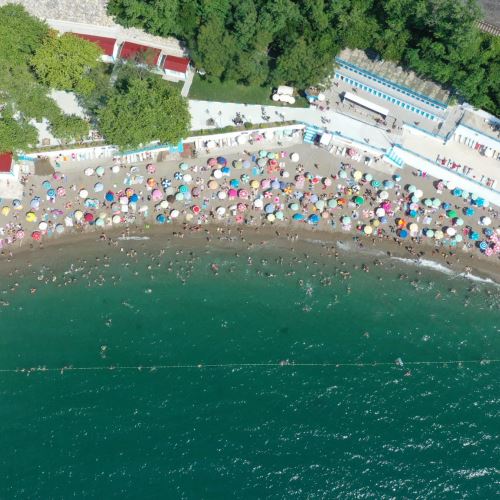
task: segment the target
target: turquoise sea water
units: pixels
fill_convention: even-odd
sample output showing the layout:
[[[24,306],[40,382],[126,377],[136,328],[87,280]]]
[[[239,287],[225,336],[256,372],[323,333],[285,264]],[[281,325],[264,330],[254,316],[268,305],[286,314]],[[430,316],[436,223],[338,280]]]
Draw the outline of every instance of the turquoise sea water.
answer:
[[[136,258],[108,249],[109,267],[104,267],[103,250],[94,251],[102,260],[75,264],[72,272],[63,257],[52,269],[32,267],[28,278],[2,277],[2,299],[10,304],[0,309],[0,367],[99,367],[103,370],[0,373],[1,421],[0,498],[493,498],[498,488],[498,426],[500,364],[496,363],[454,364],[450,362],[500,358],[498,288],[440,274],[383,259],[383,266],[374,266],[371,256],[328,257],[272,249],[244,251],[233,250],[168,250],[161,257],[144,256],[142,243],[132,241],[123,246],[137,248]],[[154,366],[158,369],[110,370],[110,366]],[[352,267],[368,262],[370,273]],[[413,361],[439,361],[435,364],[411,365]],[[190,365],[184,368],[160,368],[165,365]],[[299,366],[303,363],[330,364],[326,366]],[[351,278],[343,280],[340,272],[351,272]],[[197,365],[235,364],[218,368]],[[402,367],[393,363],[398,357],[406,364]],[[7,290],[17,281],[15,294]],[[57,287],[71,278],[72,285]],[[236,366],[253,362],[261,366]]]

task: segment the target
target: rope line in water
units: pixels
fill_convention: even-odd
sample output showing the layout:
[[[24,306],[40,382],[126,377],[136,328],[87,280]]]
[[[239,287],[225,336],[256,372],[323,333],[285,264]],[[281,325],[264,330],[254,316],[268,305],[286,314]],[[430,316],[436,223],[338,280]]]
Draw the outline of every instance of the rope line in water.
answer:
[[[354,363],[356,362],[342,363],[329,362],[321,363],[311,363],[291,362],[287,361],[276,363],[239,363],[199,364],[157,365],[137,365],[83,366],[79,367],[70,365],[58,368],[54,367],[50,368],[43,366],[28,368],[18,368],[14,369],[4,368],[0,368],[0,373],[19,373],[28,374],[34,372],[60,372],[61,374],[67,371],[150,371],[173,369],[184,369],[219,368],[223,369],[234,368],[260,368],[289,367],[318,368],[367,367],[398,366],[402,368],[408,366],[431,365],[443,365],[441,366],[469,364],[486,365],[494,363],[499,363],[500,359],[483,359],[479,360],[465,360],[431,361],[385,362],[376,362]]]

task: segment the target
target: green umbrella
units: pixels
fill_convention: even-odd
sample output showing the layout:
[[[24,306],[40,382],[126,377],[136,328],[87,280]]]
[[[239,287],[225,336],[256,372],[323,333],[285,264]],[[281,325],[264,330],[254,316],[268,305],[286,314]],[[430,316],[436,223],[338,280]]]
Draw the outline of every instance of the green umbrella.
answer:
[[[354,202],[358,205],[362,205],[364,202],[364,198],[360,196],[356,196],[354,200]]]
[[[447,215],[449,218],[453,218],[457,217],[457,212],[454,210],[449,210],[447,213]]]

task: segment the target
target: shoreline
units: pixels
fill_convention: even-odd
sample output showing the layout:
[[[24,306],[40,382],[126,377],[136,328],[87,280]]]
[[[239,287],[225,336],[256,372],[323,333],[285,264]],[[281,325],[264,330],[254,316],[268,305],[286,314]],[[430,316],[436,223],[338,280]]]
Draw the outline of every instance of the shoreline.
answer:
[[[248,251],[267,248],[276,250],[280,249],[295,252],[336,248],[340,255],[348,255],[359,260],[390,260],[418,268],[436,271],[454,278],[460,277],[474,281],[500,286],[500,266],[495,262],[476,254],[468,254],[456,251],[454,257],[436,250],[443,250],[428,244],[415,245],[417,253],[409,241],[404,245],[400,245],[392,239],[373,238],[359,237],[350,232],[330,231],[312,226],[304,226],[300,228],[290,223],[283,223],[272,226],[239,226],[235,224],[218,224],[211,222],[194,231],[195,226],[175,222],[167,226],[150,224],[116,227],[102,231],[92,229],[81,232],[74,231],[46,239],[40,244],[23,245],[10,248],[12,255],[0,255],[0,275],[4,275],[12,268],[19,268],[19,263],[33,265],[45,265],[53,259],[58,261],[62,252],[76,246],[86,249],[81,257],[88,257],[86,250],[104,252],[108,245],[122,248],[145,244],[151,240],[165,243],[165,248],[188,248],[194,250],[226,250],[236,248],[241,251]]]

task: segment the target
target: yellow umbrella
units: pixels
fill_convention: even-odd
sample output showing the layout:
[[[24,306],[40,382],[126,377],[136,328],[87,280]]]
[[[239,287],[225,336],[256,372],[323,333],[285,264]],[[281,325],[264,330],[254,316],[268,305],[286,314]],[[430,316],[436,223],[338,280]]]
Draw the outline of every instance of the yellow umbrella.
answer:
[[[362,173],[361,171],[357,170],[353,173],[353,177],[355,180],[359,180],[361,179],[363,174]]]
[[[373,228],[369,225],[365,225],[363,229],[365,234],[369,235],[372,234],[373,230]]]
[[[36,222],[37,218],[35,213],[30,211],[26,215],[26,221],[29,222]]]
[[[6,206],[4,206],[1,210],[2,215],[7,216],[10,212],[10,207]]]

